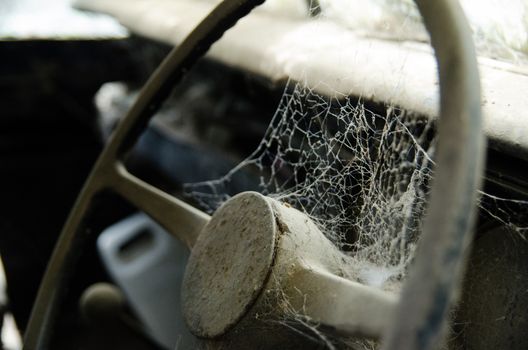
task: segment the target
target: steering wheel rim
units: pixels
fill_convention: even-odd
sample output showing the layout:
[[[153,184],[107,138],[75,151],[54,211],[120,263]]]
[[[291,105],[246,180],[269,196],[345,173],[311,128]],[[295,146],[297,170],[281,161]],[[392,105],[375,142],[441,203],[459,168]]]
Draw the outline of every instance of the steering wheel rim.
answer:
[[[470,241],[476,196],[479,187],[484,155],[479,82],[475,53],[469,28],[456,0],[415,0],[430,36],[438,65],[440,88],[440,104],[439,135],[436,158],[437,168],[432,189],[430,203],[420,244],[410,276],[404,286],[393,325],[384,338],[383,349],[429,349],[437,341],[449,306],[465,267],[466,244]],[[198,210],[128,174],[121,161],[122,157],[130,149],[173,87],[208,49],[224,32],[264,0],[225,0],[214,9],[177,48],[173,49],[149,80],[132,108],[118,126],[94,167],[64,227],[42,282],[25,335],[23,350],[46,349],[64,288],[73,270],[78,251],[87,237],[83,232],[85,216],[92,206],[94,197],[103,190],[113,190],[145,211],[170,232],[174,221],[186,227],[188,234],[181,238],[190,246],[194,245],[199,230],[209,218]]]

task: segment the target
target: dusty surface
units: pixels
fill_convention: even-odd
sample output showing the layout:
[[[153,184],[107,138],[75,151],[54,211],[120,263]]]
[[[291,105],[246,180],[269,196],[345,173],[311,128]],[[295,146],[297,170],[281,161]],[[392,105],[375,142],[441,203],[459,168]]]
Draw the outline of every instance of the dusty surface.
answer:
[[[232,198],[216,211],[211,220],[203,230],[194,247],[186,271],[182,288],[183,309],[184,317],[192,333],[198,336],[210,338],[222,335],[239,321],[254,303],[268,278],[275,252],[275,239],[276,227],[274,215],[270,205],[262,195],[252,192],[246,192]]]

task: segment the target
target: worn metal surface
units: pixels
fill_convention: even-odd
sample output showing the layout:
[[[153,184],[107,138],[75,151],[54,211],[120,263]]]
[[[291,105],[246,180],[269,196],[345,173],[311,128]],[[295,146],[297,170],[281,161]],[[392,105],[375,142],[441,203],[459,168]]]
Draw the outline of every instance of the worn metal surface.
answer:
[[[276,227],[274,214],[266,198],[257,193],[245,192],[234,197],[217,210],[210,221],[204,228],[192,251],[185,274],[182,287],[183,310],[185,319],[192,333],[200,337],[213,338],[223,334],[237,323],[247,312],[261,292],[269,276],[275,253]]]
[[[290,310],[277,310],[288,316],[288,312],[303,316],[315,324],[328,328],[341,335],[380,339],[391,324],[397,301],[397,295],[344,278],[347,272],[347,256],[325,237],[307,215],[293,208],[271,199],[267,199],[271,203],[281,231],[276,260],[267,290],[281,290]]]

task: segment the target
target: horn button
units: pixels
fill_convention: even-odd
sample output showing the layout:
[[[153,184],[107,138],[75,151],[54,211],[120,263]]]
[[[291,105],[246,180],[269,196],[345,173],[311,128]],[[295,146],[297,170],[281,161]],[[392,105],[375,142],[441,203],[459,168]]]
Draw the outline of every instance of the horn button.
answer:
[[[269,201],[263,196],[254,192],[245,192],[232,198],[218,209],[204,228],[192,250],[183,281],[182,292],[184,318],[192,333],[197,336],[205,338],[214,338],[224,334],[239,322],[256,301],[268,279],[274,260],[277,231],[274,213]]]

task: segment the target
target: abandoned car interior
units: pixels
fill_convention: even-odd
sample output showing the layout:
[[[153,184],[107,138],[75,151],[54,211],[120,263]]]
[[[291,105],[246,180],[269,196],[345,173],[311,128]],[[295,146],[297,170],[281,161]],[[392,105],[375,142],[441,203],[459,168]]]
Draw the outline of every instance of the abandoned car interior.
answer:
[[[4,0],[0,5],[0,257],[0,350],[84,350],[267,349],[448,350],[528,349],[528,27],[527,0],[235,0]]]

